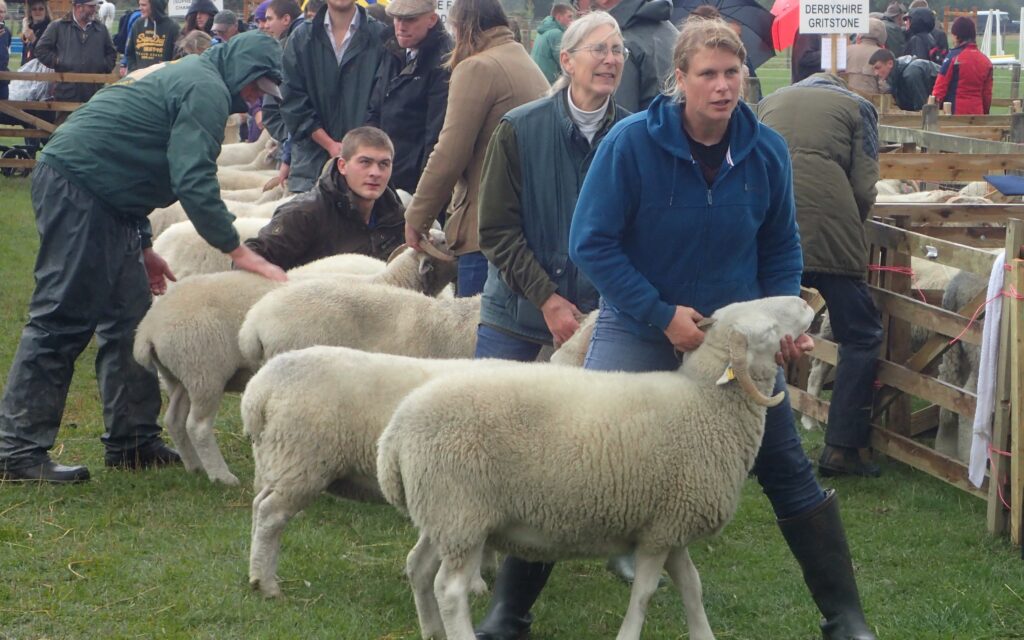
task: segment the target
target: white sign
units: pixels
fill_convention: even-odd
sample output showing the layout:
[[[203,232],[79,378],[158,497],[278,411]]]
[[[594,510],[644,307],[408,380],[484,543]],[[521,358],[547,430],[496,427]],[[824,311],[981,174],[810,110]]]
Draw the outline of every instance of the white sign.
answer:
[[[170,0],[168,7],[168,15],[171,17],[184,18],[187,14],[188,10],[192,3],[192,0]],[[213,2],[219,11],[223,10],[223,0],[213,0]]]
[[[826,70],[830,70],[832,66],[832,38],[822,38],[821,47],[821,69]],[[836,39],[838,52],[836,64],[836,69],[840,71],[846,70],[847,66],[847,47],[848,41],[844,36]]]
[[[800,20],[799,33],[804,34],[863,34],[868,33],[869,18],[869,5],[868,0],[801,0],[800,5]]]
[[[454,3],[454,0],[435,0],[436,12],[440,18],[440,19],[443,24],[447,23],[448,16],[451,8]]]

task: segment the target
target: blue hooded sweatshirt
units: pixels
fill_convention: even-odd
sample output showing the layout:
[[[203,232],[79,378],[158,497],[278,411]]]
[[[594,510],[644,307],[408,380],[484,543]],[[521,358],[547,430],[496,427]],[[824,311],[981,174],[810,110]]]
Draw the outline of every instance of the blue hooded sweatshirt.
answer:
[[[622,313],[635,334],[652,341],[668,341],[663,332],[674,315],[676,304],[691,307],[707,317],[729,303],[779,295],[799,295],[803,259],[795,214],[790,154],[782,136],[758,122],[751,109],[741,102],[734,111],[729,125],[729,151],[710,189],[690,151],[682,124],[680,103],[660,94],[646,110],[620,121],[601,143],[583,185],[571,223],[570,256],[601,294],[603,302]]]

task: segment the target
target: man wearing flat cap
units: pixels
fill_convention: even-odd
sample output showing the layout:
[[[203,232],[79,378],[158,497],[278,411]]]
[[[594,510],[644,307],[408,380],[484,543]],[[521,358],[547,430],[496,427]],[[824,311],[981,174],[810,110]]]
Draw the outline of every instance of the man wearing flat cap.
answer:
[[[236,267],[282,282],[286,274],[242,244],[220,195],[216,174],[226,120],[266,93],[277,94],[281,75],[281,49],[271,37],[261,33],[244,33],[225,44],[155,69],[140,79],[129,77],[98,92],[60,126],[42,151],[32,176],[31,195],[41,242],[35,268],[35,289],[29,304],[28,316],[0,404],[0,478],[10,481],[82,482],[90,477],[85,466],[60,466],[48,454],[56,439],[75,362],[95,333],[97,339],[96,372],[103,404],[105,463],[108,467],[133,469],[177,463],[180,457],[162,441],[157,418],[162,400],[156,375],[135,362],[132,349],[136,328],[151,304],[151,294],[161,295],[174,277],[166,262],[153,251],[148,215],[179,200],[196,230],[205,241],[231,257]]]
[[[110,35],[103,23],[95,19],[99,0],[74,0],[72,10],[59,20],[52,22],[37,42],[34,55],[43,64],[59,72],[106,74],[114,69],[117,54]],[[58,83],[55,89],[55,101],[84,102],[90,99],[103,85],[98,84]]]
[[[904,18],[907,14],[907,10],[905,6],[898,2],[892,2],[887,7],[882,18],[886,32],[886,48],[894,53],[895,56],[902,56],[905,48],[906,38],[904,28]]]
[[[386,52],[378,68],[367,114],[367,124],[385,130],[395,145],[395,157],[391,183],[394,188],[414,193],[421,174],[437,140],[443,123],[447,106],[450,72],[443,63],[452,46],[452,41],[435,11],[434,0],[393,0],[386,7],[387,14],[393,18],[393,27],[384,34]]]

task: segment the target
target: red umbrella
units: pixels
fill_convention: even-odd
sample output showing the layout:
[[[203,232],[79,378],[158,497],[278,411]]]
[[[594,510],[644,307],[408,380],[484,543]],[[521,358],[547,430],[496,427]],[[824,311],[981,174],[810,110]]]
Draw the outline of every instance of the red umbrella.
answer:
[[[800,5],[799,0],[777,0],[769,12],[776,17],[772,24],[771,33],[775,50],[780,51],[793,45],[799,27],[800,17]]]

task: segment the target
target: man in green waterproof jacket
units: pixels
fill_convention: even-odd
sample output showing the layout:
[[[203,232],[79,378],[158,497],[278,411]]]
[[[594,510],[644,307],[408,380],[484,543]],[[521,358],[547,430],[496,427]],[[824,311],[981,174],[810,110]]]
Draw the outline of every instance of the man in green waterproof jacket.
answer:
[[[277,92],[281,76],[281,47],[265,33],[246,33],[199,56],[190,56],[137,79],[128,78],[102,90],[60,126],[41,154],[32,178],[32,202],[41,239],[28,317],[0,404],[0,478],[17,481],[80,482],[90,478],[87,467],[58,465],[47,455],[55,442],[76,359],[95,333],[97,341],[96,371],[103,405],[105,462],[108,467],[133,469],[179,462],[178,454],[163,443],[157,421],[161,401],[157,377],[134,361],[132,347],[136,327],[150,306],[152,294],[162,294],[173,275],[164,260],[152,251],[148,213],[179,200],[200,235],[213,246],[230,255],[238,268],[283,281],[285,274],[241,244],[220,194],[215,165],[229,114],[246,111],[246,103]]]

